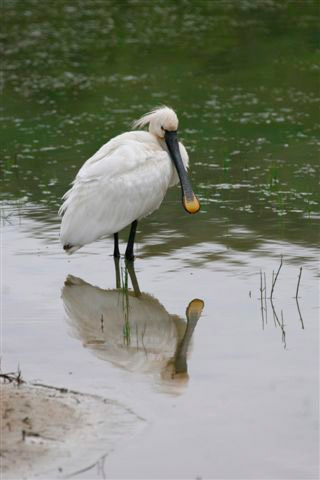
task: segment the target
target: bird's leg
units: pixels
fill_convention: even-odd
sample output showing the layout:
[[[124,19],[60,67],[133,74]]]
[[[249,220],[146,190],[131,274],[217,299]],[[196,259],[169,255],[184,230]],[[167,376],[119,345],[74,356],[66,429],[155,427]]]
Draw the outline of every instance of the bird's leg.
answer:
[[[134,267],[134,263],[130,261],[126,262],[126,267],[129,274],[132,285],[134,292],[135,296],[137,297],[141,296],[141,292],[140,291],[139,286],[135,272]]]
[[[114,236],[114,252],[113,254],[114,258],[120,258],[119,244],[118,241],[118,233],[115,233]]]
[[[116,289],[120,289],[121,287],[120,267],[120,258],[118,257],[114,257],[115,272],[116,278]]]
[[[134,259],[133,250],[135,237],[137,225],[137,220],[133,221],[135,222],[132,222],[127,246],[125,254],[125,258],[128,260],[133,261]]]

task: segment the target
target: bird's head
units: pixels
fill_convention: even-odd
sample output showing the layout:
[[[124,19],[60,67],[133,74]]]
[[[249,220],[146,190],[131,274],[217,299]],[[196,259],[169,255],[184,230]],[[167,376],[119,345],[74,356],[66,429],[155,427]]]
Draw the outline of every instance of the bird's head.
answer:
[[[200,204],[192,189],[184,164],[181,157],[180,149],[177,135],[177,131],[179,122],[176,113],[169,107],[164,106],[155,109],[142,117],[133,123],[133,128],[141,128],[149,124],[149,132],[159,138],[162,143],[163,139],[169,154],[176,168],[180,181],[182,192],[182,202],[185,209],[188,213],[197,213],[200,209]]]
[[[160,138],[164,138],[166,131],[172,132],[173,131],[177,132],[179,122],[176,114],[173,109],[166,106],[162,106],[164,107],[159,107],[146,114],[142,117],[133,123],[133,128],[142,128],[148,124],[149,132],[156,136]]]

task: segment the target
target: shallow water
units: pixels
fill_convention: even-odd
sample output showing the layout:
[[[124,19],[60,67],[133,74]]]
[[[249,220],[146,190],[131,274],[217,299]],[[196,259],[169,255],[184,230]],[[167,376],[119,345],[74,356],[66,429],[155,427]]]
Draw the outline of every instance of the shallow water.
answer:
[[[1,215],[3,278],[2,369],[13,370],[20,364],[24,378],[103,395],[123,403],[147,421],[147,428],[132,441],[126,441],[104,462],[105,475],[114,478],[318,478],[318,383],[319,285],[318,281],[319,235],[319,67],[317,61],[317,2],[242,2],[101,2],[53,2],[47,5],[28,0],[5,5],[6,67],[2,113],[5,128],[1,162]],[[57,211],[61,197],[84,160],[110,137],[129,128],[130,122],[155,105],[164,103],[174,105],[180,117],[180,134],[191,155],[191,180],[203,206],[199,214],[191,217],[182,210],[178,188],[171,189],[159,210],[139,224],[135,268],[141,294],[138,315],[131,323],[134,297],[123,292],[114,302],[116,282],[111,239],[102,239],[67,258],[60,248]],[[205,305],[187,348],[187,356],[176,361],[187,321],[185,311],[193,299],[201,299]],[[101,322],[101,311],[108,310],[110,297],[116,306],[112,324]],[[76,277],[83,290],[70,286],[69,307],[65,309],[68,274]],[[283,257],[283,264],[270,302],[271,281]],[[94,466],[84,478],[101,478],[102,470]],[[295,298],[300,266],[302,271],[298,302]],[[120,328],[129,312],[129,332]],[[178,363],[185,370],[172,378]],[[122,252],[128,232],[121,233]]]

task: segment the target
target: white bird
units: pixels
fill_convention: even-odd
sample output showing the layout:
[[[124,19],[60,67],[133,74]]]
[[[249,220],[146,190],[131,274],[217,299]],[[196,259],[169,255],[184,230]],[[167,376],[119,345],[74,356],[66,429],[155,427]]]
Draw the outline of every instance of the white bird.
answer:
[[[107,235],[114,235],[114,256],[119,258],[118,232],[131,223],[131,228],[125,255],[128,260],[134,260],[133,251],[137,222],[157,209],[163,201],[168,188],[176,184],[180,179],[183,206],[188,213],[196,213],[200,208],[199,202],[194,194],[186,172],[189,161],[186,149],[177,139],[178,119],[176,114],[171,108],[164,106],[147,113],[133,124],[133,128],[141,128],[148,125],[149,131],[133,131],[124,133],[110,140],[85,162],[79,171],[70,190],[63,197],[64,201],[58,213],[63,216],[61,224],[60,239],[65,251],[70,254],[87,244]]]

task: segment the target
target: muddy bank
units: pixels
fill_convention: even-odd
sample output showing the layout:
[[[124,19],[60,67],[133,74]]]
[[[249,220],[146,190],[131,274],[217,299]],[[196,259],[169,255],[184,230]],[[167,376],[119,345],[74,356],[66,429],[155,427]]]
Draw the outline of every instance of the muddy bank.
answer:
[[[96,396],[50,387],[22,384],[6,383],[0,385],[1,391],[1,479],[60,478],[93,469],[103,468],[104,462],[108,454],[113,450],[120,439],[125,438],[140,430],[144,423],[142,419],[137,417],[133,412],[115,402]]]

